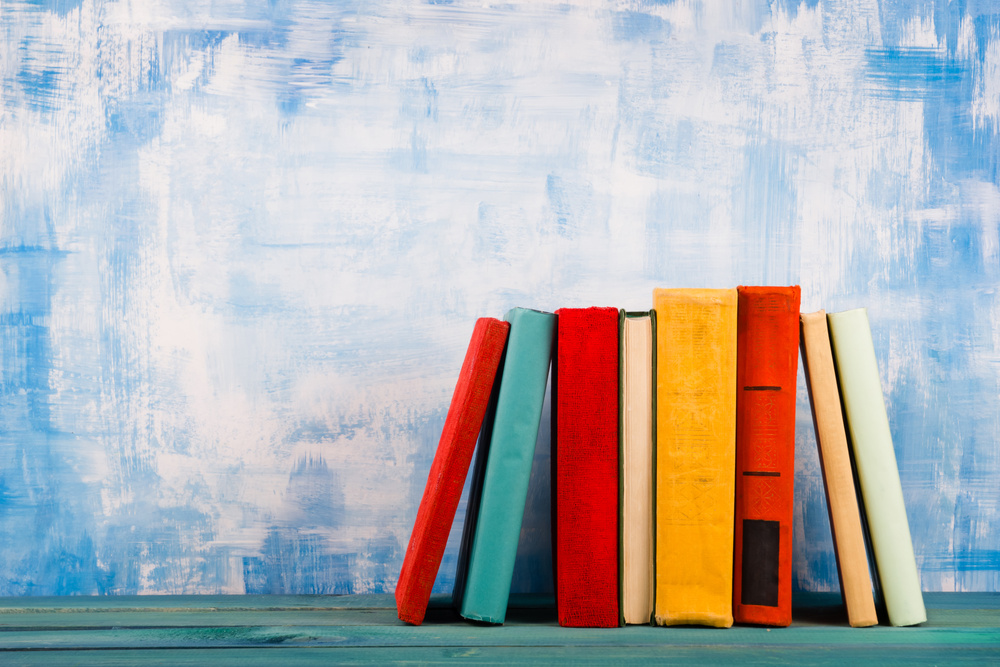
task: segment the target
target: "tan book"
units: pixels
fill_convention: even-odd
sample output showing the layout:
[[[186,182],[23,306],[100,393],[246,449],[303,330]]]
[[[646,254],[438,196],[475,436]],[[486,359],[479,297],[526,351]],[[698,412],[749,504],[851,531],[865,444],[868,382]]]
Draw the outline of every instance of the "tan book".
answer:
[[[728,628],[732,623],[735,472],[737,289],[658,289],[654,291],[657,331],[656,510],[655,622],[660,625],[696,624]]]
[[[621,522],[621,607],[624,624],[649,624],[652,618],[654,587],[653,457],[653,373],[654,313],[628,313],[622,311],[620,343],[621,449]]]
[[[864,627],[876,625],[877,619],[856,491],[853,478],[847,439],[825,312],[821,311],[800,315],[802,354],[824,481],[841,589],[847,610],[849,624],[853,627]]]

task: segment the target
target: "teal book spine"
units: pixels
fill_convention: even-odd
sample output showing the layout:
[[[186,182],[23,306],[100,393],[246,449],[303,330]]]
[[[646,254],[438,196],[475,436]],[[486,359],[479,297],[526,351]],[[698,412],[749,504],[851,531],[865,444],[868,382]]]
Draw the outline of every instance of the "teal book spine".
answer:
[[[462,616],[467,619],[498,624],[504,623],[530,476],[550,365],[556,321],[554,314],[515,307],[504,317],[511,325],[506,354],[488,447],[480,448],[486,456],[474,527],[466,536],[471,542],[456,602]]]
[[[870,532],[876,567],[890,623],[894,626],[916,625],[927,620],[904,502],[902,490],[867,313],[864,308],[827,315],[840,390],[866,516]]]

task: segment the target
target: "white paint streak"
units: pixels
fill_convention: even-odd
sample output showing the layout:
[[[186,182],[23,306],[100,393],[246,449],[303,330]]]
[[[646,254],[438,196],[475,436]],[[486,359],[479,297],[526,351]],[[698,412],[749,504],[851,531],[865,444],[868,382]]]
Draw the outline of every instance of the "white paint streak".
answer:
[[[979,83],[972,102],[972,112],[977,129],[990,130],[995,133],[1000,133],[1000,29],[993,25],[985,53],[983,59],[982,70],[979,77]],[[974,35],[969,35],[970,42],[974,39]]]
[[[305,1],[262,9],[235,2],[85,2],[62,15],[17,4],[13,29],[36,60],[27,62],[16,39],[1,43],[0,241],[62,253],[41,268],[17,257],[0,267],[3,313],[29,313],[46,329],[41,397],[53,432],[72,435],[76,453],[53,450],[90,492],[81,502],[102,569],[125,568],[138,557],[136,592],[244,591],[243,557],[262,559],[274,531],[321,543],[321,553],[354,556],[348,578],[356,593],[392,587],[385,552],[402,549],[474,318],[521,305],[547,309],[602,304],[647,309],[653,286],[801,281],[804,310],[867,306],[885,352],[883,373],[896,415],[929,414],[924,441],[903,445],[912,457],[908,490],[949,529],[926,549],[949,554],[995,534],[986,495],[961,509],[980,508],[974,526],[957,522],[966,464],[954,441],[982,442],[1000,426],[961,423],[977,400],[952,389],[949,363],[988,386],[1000,386],[1000,296],[978,283],[961,332],[937,315],[934,293],[955,297],[945,278],[969,243],[988,280],[1000,260],[997,186],[955,160],[926,113],[941,101],[900,94],[874,74],[871,53],[885,48],[879,5],[871,0],[758,9],[757,4],[604,2],[436,5],[393,1],[345,5]],[[975,87],[966,112],[976,133],[1000,129],[1000,35],[990,34],[979,54],[973,19],[962,18],[954,58],[968,64]],[[308,514],[295,474],[304,462],[329,472],[327,524]],[[943,50],[933,16],[914,15],[898,26],[899,47]],[[938,566],[924,580],[935,588],[983,582]],[[829,576],[799,559],[803,585],[827,586]],[[818,494],[816,461],[802,458],[801,473]],[[116,539],[126,531],[138,531],[136,556]],[[996,455],[979,453],[986,471],[996,468]]]

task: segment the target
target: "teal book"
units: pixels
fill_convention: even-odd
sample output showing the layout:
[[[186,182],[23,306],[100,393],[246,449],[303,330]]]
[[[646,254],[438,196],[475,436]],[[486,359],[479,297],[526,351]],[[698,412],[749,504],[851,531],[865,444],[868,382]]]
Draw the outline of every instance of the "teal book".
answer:
[[[511,326],[499,389],[484,421],[470,493],[453,600],[461,615],[467,619],[498,624],[504,622],[545,393],[551,359],[556,320],[555,314],[514,307],[504,318]]]
[[[841,397],[878,575],[890,623],[895,626],[915,625],[927,620],[905,507],[901,484],[867,314],[864,308],[827,315]]]

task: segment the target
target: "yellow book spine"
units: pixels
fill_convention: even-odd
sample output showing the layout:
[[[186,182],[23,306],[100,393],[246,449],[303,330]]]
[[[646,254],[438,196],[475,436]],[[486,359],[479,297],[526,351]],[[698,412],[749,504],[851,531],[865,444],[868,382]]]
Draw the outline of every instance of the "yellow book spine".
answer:
[[[658,625],[696,624],[729,628],[733,623],[732,600],[735,469],[737,289],[655,289],[653,298],[657,321],[656,566],[655,620]]]

